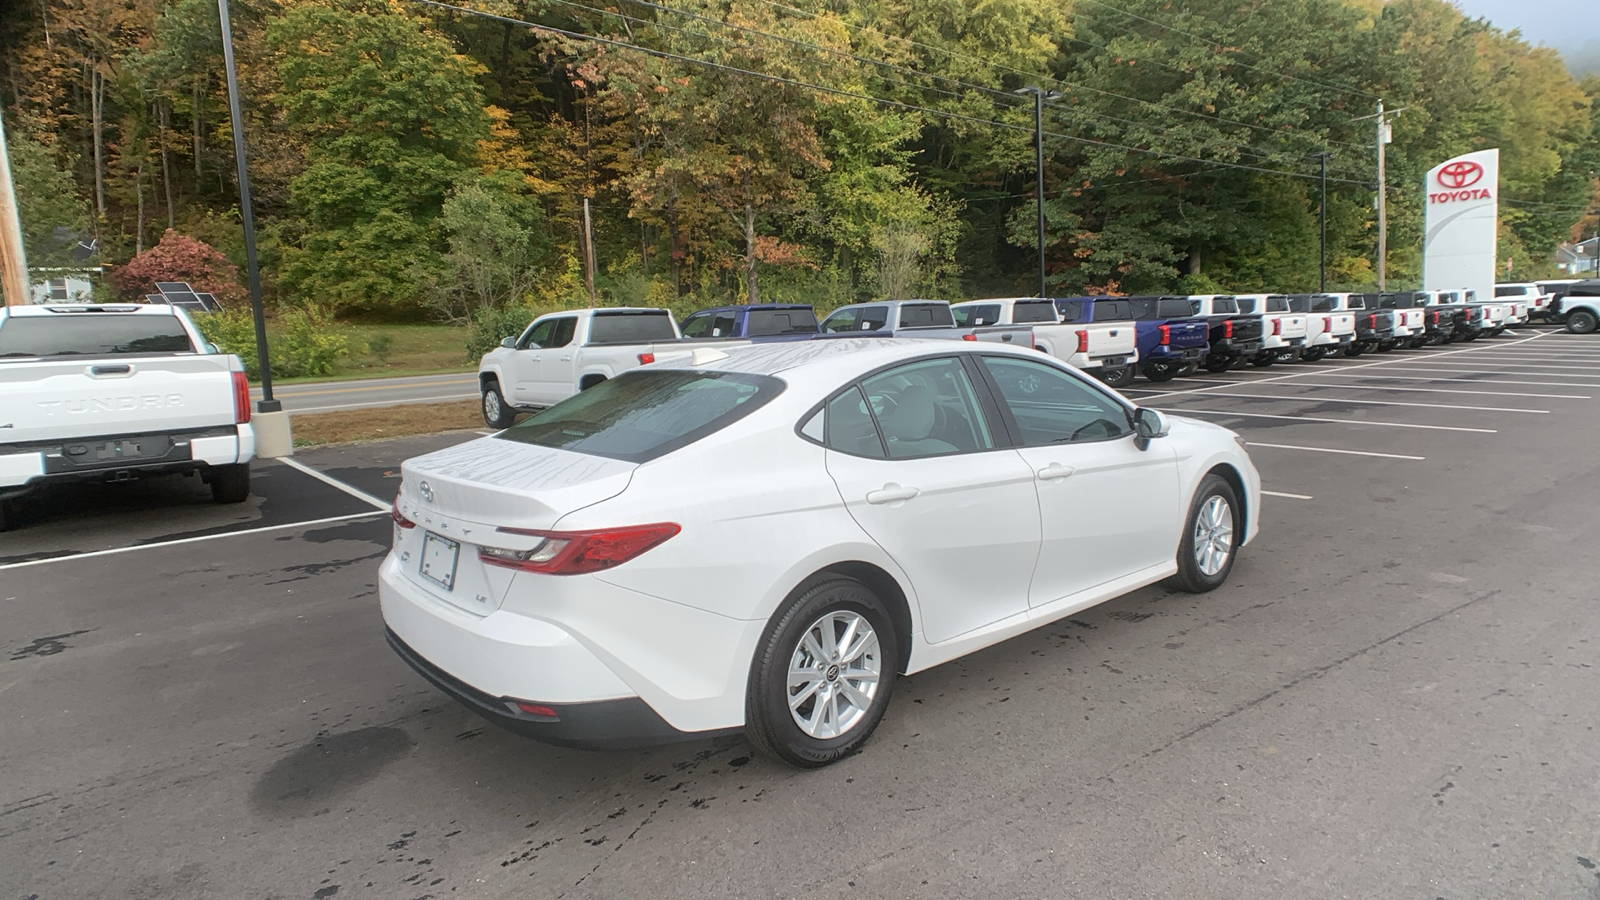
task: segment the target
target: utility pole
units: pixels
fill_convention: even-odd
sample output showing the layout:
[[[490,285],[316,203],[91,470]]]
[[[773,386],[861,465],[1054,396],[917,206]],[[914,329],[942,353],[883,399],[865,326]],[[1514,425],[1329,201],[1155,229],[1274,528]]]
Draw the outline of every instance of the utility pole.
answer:
[[[1320,232],[1319,251],[1319,293],[1327,293],[1327,185],[1329,152],[1324,151],[1317,154],[1320,158],[1321,168],[1319,219]]]
[[[9,154],[5,138],[3,119],[0,119],[0,277],[3,281],[4,302],[6,306],[19,306],[31,303],[30,284],[21,232],[20,219],[12,180]]]
[[[585,197],[583,202],[584,256],[586,285],[591,306],[597,305],[595,278],[596,255],[594,251],[590,199]]]
[[[1386,288],[1387,221],[1386,216],[1386,146],[1391,136],[1384,107],[1384,102],[1380,99],[1378,103],[1376,144],[1378,189],[1377,196],[1378,242],[1376,268],[1379,292],[1384,292]]]
[[[1043,129],[1042,114],[1045,101],[1056,99],[1061,96],[1058,92],[1044,90],[1038,87],[1026,87],[1013,92],[1019,94],[1032,94],[1035,102],[1036,199],[1037,235],[1038,297],[1042,298],[1047,297],[1045,248],[1046,242],[1046,227],[1044,207],[1043,142]]]

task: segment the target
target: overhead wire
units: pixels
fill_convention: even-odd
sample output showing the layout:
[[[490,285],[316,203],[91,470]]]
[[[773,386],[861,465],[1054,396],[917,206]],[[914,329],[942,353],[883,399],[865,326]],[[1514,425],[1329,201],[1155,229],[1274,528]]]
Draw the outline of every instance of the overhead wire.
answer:
[[[1012,123],[945,111],[875,96],[697,58],[643,46],[627,41],[582,33],[460,6],[438,0],[408,0],[413,3],[528,28],[581,41],[632,50],[653,57],[673,60],[777,83],[930,115],[951,120],[962,121],[1008,130],[1032,133],[1034,129]],[[1122,150],[1154,157],[1185,161],[1233,169],[1319,181],[1320,175],[1208,159],[1153,150],[1051,131],[1042,131],[1045,137],[1086,145]],[[1361,182],[1330,177],[1329,183],[1365,184]]]

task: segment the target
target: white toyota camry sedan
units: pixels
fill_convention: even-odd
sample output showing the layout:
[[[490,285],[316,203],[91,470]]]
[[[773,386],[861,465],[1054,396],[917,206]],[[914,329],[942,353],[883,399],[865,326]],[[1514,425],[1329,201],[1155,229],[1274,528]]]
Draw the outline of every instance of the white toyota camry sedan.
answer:
[[[1258,528],[1260,479],[1239,438],[1227,429],[1138,407],[1099,383],[1033,350],[958,342],[854,338],[707,350],[640,368],[579,394],[500,433],[407,461],[394,510],[394,548],[381,566],[380,598],[391,647],[433,684],[504,727],[551,742],[582,747],[626,747],[742,729],[757,748],[797,766],[823,766],[859,748],[884,715],[896,675],[924,670],[1163,579],[1197,593],[1218,587]]]

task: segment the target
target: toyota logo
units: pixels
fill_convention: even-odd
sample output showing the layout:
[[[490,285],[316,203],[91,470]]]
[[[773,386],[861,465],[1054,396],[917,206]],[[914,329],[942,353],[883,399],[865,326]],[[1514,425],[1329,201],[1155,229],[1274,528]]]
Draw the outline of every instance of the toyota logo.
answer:
[[[1447,188],[1458,189],[1472,186],[1482,179],[1485,171],[1480,164],[1469,161],[1456,161],[1443,166],[1437,173],[1436,178],[1440,185]]]
[[[434,499],[434,493],[432,488],[426,481],[422,481],[419,485],[419,492],[425,502],[432,503]]]

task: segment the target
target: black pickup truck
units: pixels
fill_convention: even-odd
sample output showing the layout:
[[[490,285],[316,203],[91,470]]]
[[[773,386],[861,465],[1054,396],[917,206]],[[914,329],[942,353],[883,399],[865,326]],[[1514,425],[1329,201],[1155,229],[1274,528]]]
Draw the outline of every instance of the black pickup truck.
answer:
[[[1355,313],[1356,340],[1345,349],[1345,357],[1354,357],[1370,351],[1386,352],[1394,348],[1394,310],[1379,308],[1376,302],[1377,294],[1350,294],[1341,300],[1342,307]]]
[[[1188,299],[1193,315],[1206,319],[1208,325],[1209,347],[1204,366],[1210,373],[1221,373],[1260,353],[1262,349],[1263,321],[1259,315],[1242,313],[1236,298],[1230,295],[1191,295]]]

